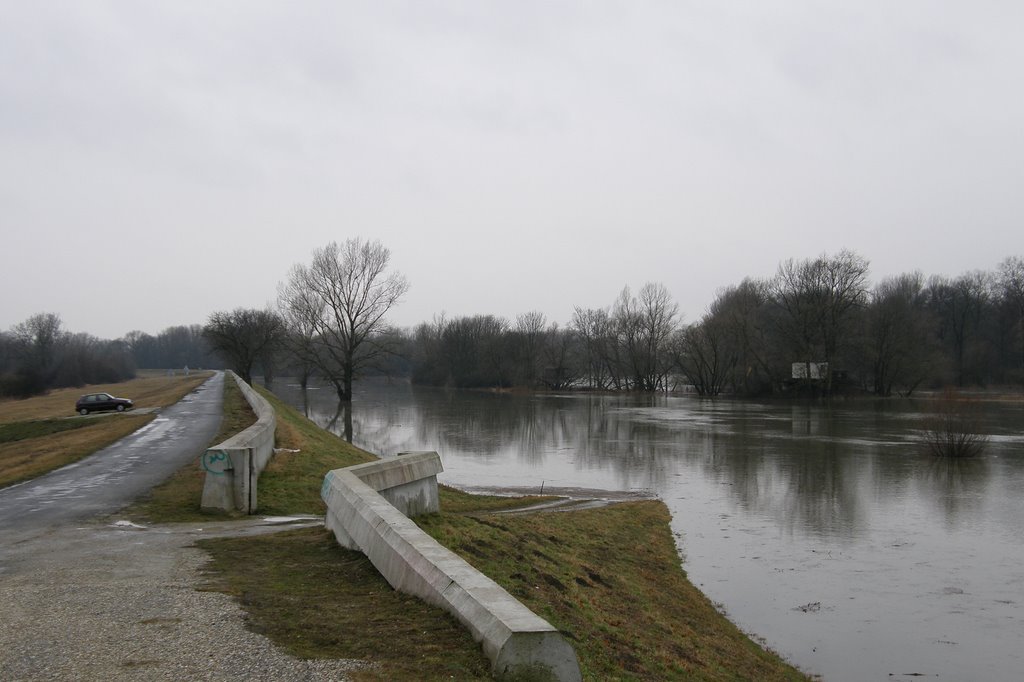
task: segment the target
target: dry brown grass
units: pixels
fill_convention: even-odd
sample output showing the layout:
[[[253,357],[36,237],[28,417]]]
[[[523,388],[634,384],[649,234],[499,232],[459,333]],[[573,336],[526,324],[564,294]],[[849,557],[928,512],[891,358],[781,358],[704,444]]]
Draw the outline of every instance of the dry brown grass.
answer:
[[[0,487],[31,479],[75,461],[101,449],[130,434],[153,419],[153,414],[119,414],[103,419],[94,419],[95,423],[85,427],[37,438],[22,440],[0,446]]]
[[[193,372],[187,378],[179,373],[169,378],[163,370],[141,370],[136,378],[122,383],[89,385],[77,388],[55,389],[44,395],[21,400],[11,399],[0,400],[0,423],[5,423],[74,415],[75,400],[83,394],[101,392],[107,392],[115,396],[133,399],[136,408],[161,407],[173,404],[213,375],[212,371]]]
[[[105,417],[70,417],[76,419],[86,419],[91,423],[81,428],[13,442],[0,445],[0,487],[31,479],[87,456],[133,432],[153,419],[153,414],[112,413]],[[24,400],[7,400],[0,402],[0,423],[20,422],[74,415],[74,401],[84,393],[104,391],[133,399],[137,407],[164,407],[175,403],[211,376],[213,372],[193,372],[190,377],[178,376],[172,377],[153,371],[140,374],[139,378],[118,384],[106,384],[74,389],[61,389],[42,396]]]

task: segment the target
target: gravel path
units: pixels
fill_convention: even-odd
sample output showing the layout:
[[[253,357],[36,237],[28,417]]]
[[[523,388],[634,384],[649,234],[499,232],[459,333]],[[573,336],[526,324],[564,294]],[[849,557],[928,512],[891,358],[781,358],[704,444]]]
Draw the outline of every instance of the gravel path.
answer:
[[[61,528],[5,548],[0,563],[0,680],[346,680],[346,672],[365,664],[357,661],[304,661],[279,652],[268,639],[246,630],[244,613],[232,598],[220,593],[197,591],[206,554],[190,544],[200,537],[270,532],[280,527],[266,521],[243,521],[206,525],[185,524],[142,528],[125,524],[95,523]]]

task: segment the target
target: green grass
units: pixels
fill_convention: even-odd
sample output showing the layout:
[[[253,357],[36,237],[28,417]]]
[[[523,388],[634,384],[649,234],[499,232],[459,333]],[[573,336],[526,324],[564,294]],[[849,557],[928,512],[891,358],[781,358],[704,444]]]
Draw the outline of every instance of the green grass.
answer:
[[[416,518],[418,524],[445,546],[454,551],[564,633],[576,649],[585,680],[798,680],[807,678],[773,654],[765,651],[726,619],[687,579],[670,532],[668,509],[659,501],[639,501],[592,509],[564,512],[508,515],[455,513],[448,512]]]
[[[31,421],[0,424],[0,444],[14,442],[41,437],[89,426],[90,422],[85,420],[69,419],[46,419]]]
[[[496,511],[511,510],[551,501],[559,498],[551,496],[524,496],[520,497],[480,495],[468,493],[455,488],[439,485],[442,509],[447,513],[472,513],[486,511]]]
[[[375,456],[354,446],[335,435],[320,428],[264,388],[257,389],[273,406],[277,415],[277,447],[287,450],[275,454],[260,477],[258,499],[259,513],[280,515],[293,514],[325,514],[326,508],[320,497],[321,486],[328,471],[376,460]]]

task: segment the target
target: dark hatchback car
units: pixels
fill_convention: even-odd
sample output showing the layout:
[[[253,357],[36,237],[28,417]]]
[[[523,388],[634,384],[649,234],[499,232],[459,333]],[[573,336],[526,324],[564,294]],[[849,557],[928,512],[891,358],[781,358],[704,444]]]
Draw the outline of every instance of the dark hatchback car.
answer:
[[[96,411],[115,410],[121,412],[133,408],[133,401],[129,399],[115,397],[105,393],[95,393],[81,396],[76,402],[75,410],[83,415]]]

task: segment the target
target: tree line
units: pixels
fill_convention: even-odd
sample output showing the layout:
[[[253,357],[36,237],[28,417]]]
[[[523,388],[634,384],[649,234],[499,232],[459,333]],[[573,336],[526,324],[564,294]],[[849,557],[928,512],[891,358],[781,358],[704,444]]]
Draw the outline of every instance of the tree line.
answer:
[[[577,307],[567,325],[550,322],[537,310],[510,319],[494,315],[440,316],[407,330],[388,325],[386,315],[408,290],[408,281],[390,269],[390,251],[378,242],[352,239],[315,250],[309,263],[296,263],[280,286],[274,307],[214,312],[204,325],[170,327],[154,337],[136,330],[113,342],[63,331],[58,315],[42,313],[0,334],[0,395],[31,395],[54,387],[116,381],[133,375],[135,368],[231,367],[249,382],[259,372],[269,383],[278,372],[298,377],[303,386],[314,376],[333,385],[341,402],[350,400],[355,379],[373,373],[408,376],[418,384],[471,388],[513,387],[629,391],[692,390],[705,397],[728,393],[749,397],[791,391],[824,394],[847,392],[911,395],[919,387],[1024,385],[1024,258],[1008,257],[993,271],[972,271],[954,278],[910,272],[870,284],[868,260],[851,251],[781,262],[772,278],[749,278],[720,290],[701,318],[687,324],[665,285],[649,282],[634,293],[628,286],[607,307]]]
[[[0,397],[22,398],[40,394],[52,389],[122,381],[135,377],[136,368],[162,369],[190,367],[220,368],[224,364],[213,351],[203,335],[203,325],[173,326],[154,336],[140,331],[133,331],[116,340],[104,340],[85,333],[76,333],[66,329],[57,313],[37,313],[6,331],[0,331]]]
[[[120,342],[101,340],[85,333],[72,333],[63,329],[61,318],[54,313],[39,313],[12,327],[9,332],[0,332],[0,396],[26,397],[44,392],[51,388],[121,381],[134,375],[134,364]]]
[[[412,380],[419,383],[463,387],[538,386],[554,389],[574,388],[646,391],[690,389],[705,397],[728,393],[750,397],[789,391],[829,394],[834,392],[911,395],[919,387],[1024,385],[1024,258],[1008,257],[993,272],[973,271],[954,278],[906,273],[869,284],[867,259],[846,249],[836,254],[781,262],[774,277],[746,280],[720,290],[706,312],[695,322],[685,323],[664,285],[649,282],[633,295],[628,287],[607,308],[577,308],[569,325],[547,324],[540,313],[526,313],[512,321],[490,315],[434,319],[407,334]]]

